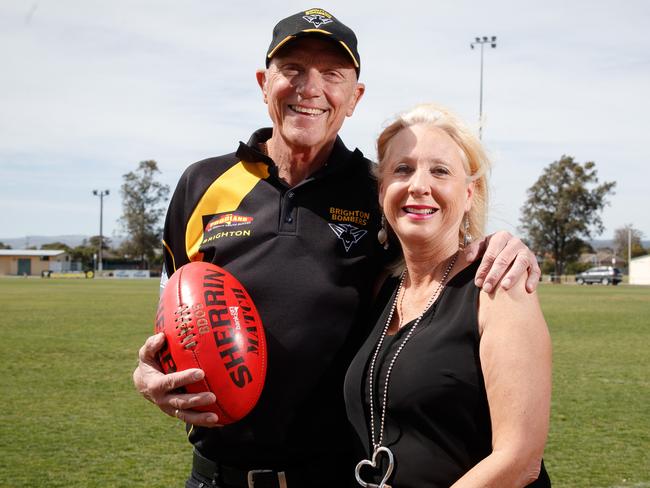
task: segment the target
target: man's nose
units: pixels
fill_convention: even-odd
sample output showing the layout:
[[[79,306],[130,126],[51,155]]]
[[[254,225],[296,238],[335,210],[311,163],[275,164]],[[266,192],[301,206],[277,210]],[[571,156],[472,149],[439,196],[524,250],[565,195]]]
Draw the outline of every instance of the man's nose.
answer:
[[[322,91],[322,75],[315,69],[307,69],[300,80],[297,92],[304,98],[313,98],[319,96]]]

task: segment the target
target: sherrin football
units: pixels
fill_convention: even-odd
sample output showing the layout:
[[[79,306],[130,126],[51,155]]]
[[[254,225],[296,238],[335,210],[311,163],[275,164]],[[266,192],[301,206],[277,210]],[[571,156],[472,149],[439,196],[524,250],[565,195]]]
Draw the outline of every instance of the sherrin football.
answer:
[[[165,333],[166,343],[159,357],[163,370],[167,373],[193,368],[200,368],[206,373],[203,380],[185,387],[186,392],[193,393],[212,391],[216,397],[216,403],[197,409],[216,413],[219,417],[219,423],[224,425],[238,421],[249,413],[257,403],[264,385],[267,363],[266,341],[260,317],[250,296],[238,280],[227,271],[213,264],[202,262],[191,262],[179,268],[168,281],[161,296],[156,316],[155,331]]]

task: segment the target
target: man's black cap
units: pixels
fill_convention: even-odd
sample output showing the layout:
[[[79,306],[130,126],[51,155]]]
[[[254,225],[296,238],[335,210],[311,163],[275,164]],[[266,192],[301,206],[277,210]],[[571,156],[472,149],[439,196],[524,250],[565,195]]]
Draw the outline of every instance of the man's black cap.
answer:
[[[353,31],[325,10],[318,8],[313,8],[288,17],[278,22],[274,28],[272,40],[266,55],[266,66],[268,67],[271,59],[286,43],[298,37],[309,35],[318,35],[333,40],[351,57],[358,75],[360,70],[360,59],[357,49],[357,38]]]

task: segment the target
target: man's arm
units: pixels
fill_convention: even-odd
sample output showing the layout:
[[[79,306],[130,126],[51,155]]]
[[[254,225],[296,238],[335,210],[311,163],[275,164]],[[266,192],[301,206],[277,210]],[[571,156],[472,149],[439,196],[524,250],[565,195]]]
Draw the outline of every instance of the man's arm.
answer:
[[[527,274],[525,289],[530,293],[536,290],[541,274],[537,259],[530,249],[518,238],[505,231],[500,231],[471,243],[464,251],[468,260],[473,261],[482,255],[482,259],[475,278],[475,284],[488,293],[492,292],[500,282],[500,286],[507,291],[523,276]]]

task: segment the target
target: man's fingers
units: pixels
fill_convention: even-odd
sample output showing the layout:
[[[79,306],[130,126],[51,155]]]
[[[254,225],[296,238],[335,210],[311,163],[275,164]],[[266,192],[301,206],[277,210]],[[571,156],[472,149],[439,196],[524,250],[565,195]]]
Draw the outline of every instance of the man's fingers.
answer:
[[[506,290],[510,289],[521,277],[527,274],[530,264],[526,256],[522,254],[517,254],[515,260],[505,276],[501,282],[501,287]]]
[[[526,282],[526,289],[530,294],[536,290],[540,280],[541,274],[541,270],[536,260],[535,260],[529,272],[530,273]]]
[[[216,400],[215,394],[208,392],[202,392],[194,394],[177,394],[168,396],[167,406],[162,409],[169,415],[191,424],[210,428],[219,426],[219,418],[215,413],[209,412],[202,412],[194,409],[199,407],[213,404]]]
[[[212,427],[219,426],[218,417],[215,413],[198,411],[193,409],[215,403],[216,398],[212,392],[190,393],[177,392],[178,389],[197,382],[203,379],[205,375],[201,369],[190,369],[168,374],[164,373],[158,361],[157,355],[164,345],[165,337],[162,332],[149,337],[139,351],[139,363],[133,374],[133,381],[138,391],[146,398],[155,404],[166,414],[197,426]]]
[[[164,333],[159,333],[152,336],[148,337],[144,344],[140,349],[138,354],[140,362],[150,362],[155,359],[156,354],[158,353],[163,346],[165,341],[165,337]]]
[[[515,260],[505,276],[501,281],[502,288],[506,290],[510,289],[515,283],[519,281],[522,276],[526,277],[525,289],[530,293],[534,292],[537,287],[541,273],[536,257],[528,248],[521,249],[523,243],[518,242],[515,248],[519,250],[516,256]]]
[[[202,412],[193,409],[213,404],[217,399],[214,393],[205,391],[200,393],[180,393],[167,396],[165,407],[161,407],[164,412],[189,424],[196,425],[203,427],[219,427],[219,416],[212,412]]]
[[[190,369],[182,371],[168,374],[163,376],[161,387],[162,392],[167,393],[201,380],[204,378],[204,372],[199,369]]]
[[[503,261],[502,256],[503,250],[507,247],[509,240],[512,236],[508,233],[503,231],[487,237],[482,244],[485,248],[481,262],[476,274],[475,283],[478,287],[483,287],[487,293],[489,290],[485,288],[486,282],[492,288],[496,283],[494,276],[494,265],[498,265],[497,258]],[[496,275],[499,279],[512,260],[513,254],[511,258],[501,270],[501,274]]]
[[[139,362],[133,373],[133,381],[136,388],[143,396],[154,403],[158,403],[158,400],[164,392],[164,385],[161,384],[165,376],[157,359],[157,353],[163,347],[165,340],[165,335],[161,333],[149,337],[140,349],[138,354]]]
[[[157,363],[150,363],[141,361],[135,370],[133,376],[134,383],[138,391],[149,400],[162,408],[168,404],[168,395],[176,390],[180,388],[199,381],[204,378],[204,372],[199,369],[192,369],[168,374],[164,374]]]
[[[175,392],[179,388],[194,383],[204,377],[203,370],[193,369],[169,374],[150,372],[145,382],[146,388],[142,391],[143,395],[159,407],[162,411],[187,423],[199,426],[210,427],[219,427],[218,416],[210,412],[201,412],[193,409],[215,403],[217,397],[211,392],[185,393]]]
[[[218,417],[215,413],[209,412],[200,412],[189,410],[174,409],[170,412],[165,411],[170,415],[177,418],[184,422],[195,426],[199,426],[211,428],[220,426]]]
[[[508,270],[517,256],[517,251],[519,248],[519,240],[509,240],[502,248],[497,251],[494,245],[495,241],[491,241],[485,254],[479,272],[484,272],[484,279],[482,287],[487,293],[491,293]],[[484,263],[487,266],[489,262],[489,271],[483,268]],[[477,277],[483,277],[478,274],[477,272]]]
[[[198,407],[207,406],[216,402],[216,396],[211,392],[203,392],[199,393],[193,393],[169,395],[167,403],[175,409],[184,410],[196,409]]]

